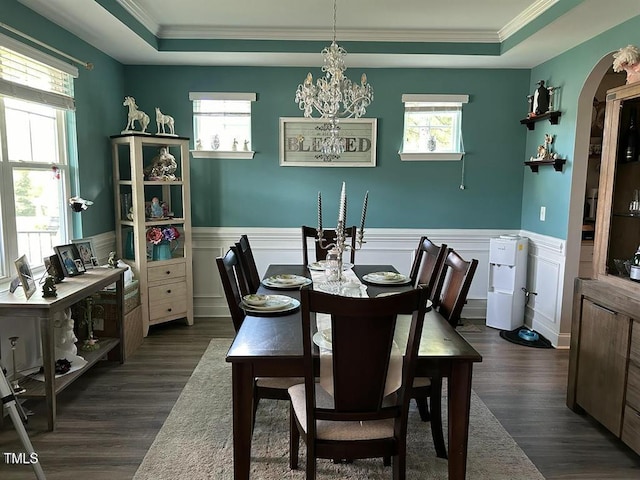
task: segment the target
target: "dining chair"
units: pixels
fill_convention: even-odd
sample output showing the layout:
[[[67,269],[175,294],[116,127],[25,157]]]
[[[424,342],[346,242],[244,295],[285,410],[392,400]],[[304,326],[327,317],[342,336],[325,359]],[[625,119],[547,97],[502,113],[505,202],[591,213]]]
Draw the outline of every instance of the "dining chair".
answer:
[[[478,260],[465,261],[454,249],[449,248],[443,262],[432,297],[438,299],[437,310],[454,328],[458,325],[462,309],[466,301],[467,295],[477,267]],[[431,423],[432,436],[437,456],[441,458],[447,458],[447,455],[442,424],[442,377],[436,377],[427,378],[417,377],[414,381],[413,398],[416,398],[422,421],[426,421],[423,412],[426,402],[425,394],[429,396],[431,411],[427,418]]]
[[[317,227],[301,226],[302,234],[303,264],[308,266],[311,262],[316,261],[325,260],[328,250],[321,248],[317,240]],[[357,228],[355,225],[350,227],[345,227],[345,237],[350,238],[350,242],[345,242],[351,246],[350,253],[350,262],[355,265],[355,252]],[[335,242],[336,236],[336,231],[332,229],[324,229],[323,234],[324,244],[327,245]],[[309,249],[308,244],[309,239],[313,239],[315,250],[315,260],[310,260],[308,250]]]
[[[235,332],[238,331],[245,317],[245,313],[240,307],[242,296],[239,286],[245,282],[239,260],[238,252],[235,246],[232,246],[223,257],[217,257],[216,261],[223,289],[230,313]]]
[[[469,289],[478,265],[478,260],[465,261],[455,250],[449,249],[445,258],[433,295],[437,300],[437,307],[440,314],[444,316],[447,320],[454,328],[458,325],[463,307],[466,302]]]
[[[244,281],[241,267],[239,261],[240,253],[234,244],[224,256],[216,258],[216,261],[220,275],[225,295],[230,312],[235,332],[237,333],[244,320],[246,315],[244,311],[240,306],[242,300],[242,296],[239,285]],[[299,384],[303,379],[300,377],[256,377],[254,385],[254,406],[253,410],[255,423],[255,416],[260,399],[264,398],[268,399],[289,400],[288,389],[291,385]]]
[[[427,293],[423,287],[392,296],[373,298],[353,298],[333,295],[303,287],[301,291],[301,311],[303,342],[304,383],[290,387],[290,468],[297,469],[300,436],[306,444],[306,480],[316,479],[316,458],[339,459],[378,458],[391,459],[393,479],[405,479],[407,419],[412,384],[426,307]],[[327,383],[323,383],[322,351],[320,381],[316,382],[314,366],[317,351],[312,338],[317,313],[330,316],[331,333],[326,337],[331,339],[329,364],[332,368]],[[394,332],[400,314],[410,314],[405,356],[401,355],[406,345],[394,346]],[[391,393],[387,381],[388,369],[398,374],[388,378],[397,380],[399,388]],[[353,348],[356,337],[359,345],[363,348]]]
[[[445,257],[449,250],[446,244],[438,246],[426,237],[422,235],[416,249],[410,275],[411,282],[415,286],[422,286],[427,290],[430,300],[436,305],[434,294]],[[430,412],[429,403],[432,390],[441,391],[442,378],[420,377],[415,377],[410,396],[415,400],[421,420],[425,422],[432,421],[431,430],[437,457],[446,458],[446,449],[441,421],[441,405],[437,402],[432,402],[432,407]]]
[[[243,296],[246,295],[256,293],[260,285],[260,278],[252,251],[247,235],[243,234],[235,244],[244,281],[240,285],[240,291]]]
[[[438,246],[431,241],[428,237],[422,235],[415,252],[414,259],[410,273],[411,284],[415,286],[422,285],[429,291],[429,298],[433,301],[432,295],[434,291],[444,259],[447,253],[447,246],[445,243]]]

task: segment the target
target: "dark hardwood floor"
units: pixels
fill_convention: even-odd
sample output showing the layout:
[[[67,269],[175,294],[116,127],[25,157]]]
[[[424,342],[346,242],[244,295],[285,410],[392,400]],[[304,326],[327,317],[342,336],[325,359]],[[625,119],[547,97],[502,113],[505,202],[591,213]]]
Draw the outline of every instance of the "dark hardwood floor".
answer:
[[[218,322],[199,320],[192,328],[178,322],[152,328],[139,350],[123,365],[112,363],[99,364],[80,378],[58,396],[58,419],[56,432],[45,432],[44,402],[27,402],[26,406],[34,412],[26,428],[48,479],[90,478],[94,480],[131,479],[212,337],[231,336],[231,329]],[[527,348],[500,339],[496,330],[479,325],[478,332],[464,332],[465,336],[485,358],[474,370],[474,389],[506,429],[547,479],[614,479],[627,480],[640,478],[640,457],[588,417],[575,414],[565,406],[568,351]],[[0,431],[0,452],[18,452],[23,449],[10,421],[6,417],[4,426]],[[0,479],[34,479],[31,467],[5,464],[4,455],[0,464]]]

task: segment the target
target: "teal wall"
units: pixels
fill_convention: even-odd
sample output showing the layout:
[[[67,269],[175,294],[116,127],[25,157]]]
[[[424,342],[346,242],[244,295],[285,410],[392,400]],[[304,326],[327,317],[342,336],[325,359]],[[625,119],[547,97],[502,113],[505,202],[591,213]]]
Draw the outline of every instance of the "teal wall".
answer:
[[[561,101],[559,106],[562,113],[558,126],[550,126],[548,122],[536,124],[536,129],[527,136],[526,157],[533,155],[536,150],[536,146],[543,143],[545,133],[552,133],[556,135],[555,150],[565,157],[569,156],[574,149],[578,98],[587,78],[597,63],[606,56],[629,44],[639,45],[640,41],[640,15],[544,63],[532,70],[529,91],[533,92],[537,81],[543,78],[548,86],[560,86]],[[587,162],[586,158],[581,159],[569,158],[562,174],[555,171],[551,168],[541,168],[538,174],[526,173],[523,184],[522,225],[523,229],[563,239],[567,238],[569,207],[574,162]],[[546,222],[539,221],[540,205],[546,206]]]
[[[280,167],[278,147],[279,117],[300,117],[301,113],[294,101],[295,88],[305,77],[309,68],[272,68],[156,66],[126,66],[126,94],[135,97],[140,109],[148,113],[158,106],[165,113],[175,117],[177,134],[192,137],[192,105],[188,98],[189,91],[257,92],[252,113],[252,148],[257,152],[253,160],[192,159],[192,217],[194,226],[294,227],[306,223],[315,224],[317,191],[322,190],[326,224],[334,221],[341,182],[346,180],[350,208],[349,223],[358,223],[364,191],[369,190],[368,226],[373,227],[406,228],[479,228],[518,229],[520,224],[523,166],[526,132],[519,122],[527,108],[529,70],[447,69],[348,69],[347,74],[356,80],[364,70],[375,91],[375,98],[366,115],[378,118],[377,145],[377,167],[370,168]],[[469,94],[470,100],[463,110],[463,132],[466,155],[466,190],[459,189],[462,162],[401,162],[398,155],[401,144],[403,121],[402,93],[436,93]],[[316,77],[320,72],[319,66],[310,70]]]
[[[191,103],[188,99],[188,91],[241,91],[258,93],[258,101],[254,103],[252,148],[257,152],[254,160],[196,159],[192,161],[192,213],[195,226],[261,226],[288,227],[315,222],[316,191],[323,191],[327,223],[331,221],[330,212],[335,211],[341,181],[346,181],[350,199],[350,222],[356,223],[364,190],[370,190],[369,226],[407,228],[470,228],[523,229],[564,239],[567,232],[573,158],[578,95],[591,69],[601,58],[629,43],[640,43],[639,16],[535,68],[530,70],[450,69],[349,69],[347,73],[356,80],[364,70],[375,90],[375,99],[366,116],[378,118],[378,165],[374,168],[323,168],[279,167],[278,162],[278,119],[282,116],[301,116],[293,99],[296,87],[305,77],[307,68],[271,68],[156,66],[124,66],[13,0],[0,0],[2,21],[61,50],[95,64],[92,72],[80,67],[80,77],[76,80],[78,159],[79,194],[97,203],[82,215],[82,235],[89,236],[113,230],[111,155],[107,136],[120,132],[126,122],[126,111],[121,102],[124,95],[134,95],[141,109],[152,113],[155,105],[176,118],[178,134],[192,137]],[[459,189],[462,162],[400,162],[397,152],[402,140],[402,93],[469,93],[471,102],[464,107],[463,127],[466,156],[466,190]],[[532,133],[518,123],[526,111],[526,95],[532,92],[538,79],[544,79],[548,85],[560,87],[561,124],[553,127],[541,122]],[[544,133],[556,134],[555,150],[569,159],[562,173],[544,167],[535,175],[521,165],[543,141]],[[547,220],[540,223],[539,210],[543,204],[547,209]],[[310,70],[318,76],[319,66]]]
[[[95,205],[81,214],[81,222],[74,222],[74,237],[89,236],[114,230],[113,193],[111,157],[108,135],[118,132],[126,125],[126,118],[122,110],[122,100],[124,96],[124,72],[121,64],[53,23],[36,14],[15,0],[0,0],[0,21],[13,27],[72,56],[94,64],[93,71],[78,66],[79,76],[75,81],[77,152],[70,152],[77,155],[77,170],[72,173],[77,176],[77,184],[81,185],[79,192],[72,186],[72,193],[94,201]],[[0,28],[0,32],[54,56],[55,54],[46,50]]]

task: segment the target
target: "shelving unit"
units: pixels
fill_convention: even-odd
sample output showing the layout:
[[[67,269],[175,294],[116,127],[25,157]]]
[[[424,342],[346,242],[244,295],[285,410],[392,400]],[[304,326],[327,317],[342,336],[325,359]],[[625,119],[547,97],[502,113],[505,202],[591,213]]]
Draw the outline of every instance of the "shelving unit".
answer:
[[[640,243],[640,215],[628,210],[640,177],[640,161],[624,162],[625,136],[619,132],[627,131],[631,111],[640,107],[640,82],[608,90],[607,95],[597,213],[593,263],[595,280],[576,279],[575,288],[567,394],[567,406],[577,412],[586,412],[608,429],[636,452],[640,453],[640,283],[631,280],[627,272],[620,272],[615,265],[632,257]]]
[[[540,166],[549,166],[549,165],[554,167],[555,171],[562,172],[563,166],[567,160],[565,159],[553,159],[551,160],[540,160],[528,161],[524,162],[524,165],[529,166],[532,172],[537,173]]]
[[[84,274],[66,278],[58,284],[56,297],[44,297],[40,287],[28,300],[20,290],[13,293],[8,291],[0,292],[0,309],[2,315],[16,322],[30,321],[34,318],[38,319],[42,348],[42,364],[43,382],[27,377],[20,378],[20,384],[28,390],[20,396],[29,397],[42,397],[46,398],[47,423],[49,432],[54,430],[56,421],[56,395],[90,369],[94,364],[108,356],[121,363],[124,363],[124,348],[127,342],[126,334],[123,325],[124,287],[124,268],[96,268],[87,270]],[[100,336],[99,341],[100,348],[94,351],[84,351],[79,349],[78,354],[87,360],[87,364],[75,371],[57,378],[55,376],[56,357],[55,352],[55,324],[59,315],[88,297],[100,293],[115,282],[113,314],[109,319],[105,319],[105,326],[110,330],[110,335]],[[76,345],[80,347],[82,339]]]
[[[80,350],[80,344],[78,344],[78,354],[88,362],[83,368],[59,377],[55,379],[54,393],[58,394],[100,360],[120,344],[120,340],[116,338],[110,338],[100,337],[99,342],[100,346],[99,350],[89,351]],[[27,391],[19,396],[24,398],[38,398],[46,396],[45,383],[27,376],[19,380],[21,385]]]
[[[521,124],[526,125],[529,130],[535,130],[535,123],[548,119],[551,125],[557,125],[561,115],[561,111],[551,111],[544,114],[534,116],[525,118],[519,121]]]
[[[189,138],[132,133],[111,136],[114,167],[114,175],[116,223],[116,246],[118,256],[131,266],[135,276],[139,280],[142,311],[143,335],[148,335],[148,326],[184,318],[189,325],[193,325],[193,302],[192,253],[189,178]],[[146,233],[150,227],[166,228],[170,226],[177,228],[181,237],[169,247],[172,251],[168,258],[159,260],[151,243],[146,240]],[[145,179],[145,169],[151,166],[163,146],[174,157],[177,165],[175,180]],[[150,218],[148,214],[152,197],[157,197],[170,213],[162,218]],[[131,200],[131,211],[133,218],[128,218],[123,199],[128,196]]]

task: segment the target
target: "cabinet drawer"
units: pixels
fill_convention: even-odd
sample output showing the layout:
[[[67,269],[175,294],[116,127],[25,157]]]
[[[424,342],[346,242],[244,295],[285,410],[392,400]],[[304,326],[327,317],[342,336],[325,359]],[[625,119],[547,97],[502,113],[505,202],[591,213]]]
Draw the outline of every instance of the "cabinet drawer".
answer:
[[[154,321],[163,319],[167,317],[180,318],[181,315],[186,315],[187,309],[187,299],[183,296],[179,298],[177,297],[170,301],[161,303],[153,304],[150,303],[149,308],[150,323],[154,323]]]
[[[157,266],[149,267],[147,271],[148,279],[148,283],[165,280],[177,279],[181,277],[185,277],[186,273],[186,263],[178,263],[176,264],[171,264],[163,266]]]
[[[187,289],[186,281],[181,281],[177,282],[173,282],[151,287],[148,288],[149,296],[149,306],[160,303],[166,303],[185,298]]]
[[[629,364],[627,382],[626,403],[630,406],[639,411],[640,411],[640,366],[630,362]]]
[[[627,405],[624,412],[624,420],[622,434],[621,438],[623,442],[633,449],[636,453],[640,454],[640,413]]]
[[[634,362],[640,367],[640,321],[633,321],[632,332],[632,336],[630,348],[630,360]]]

